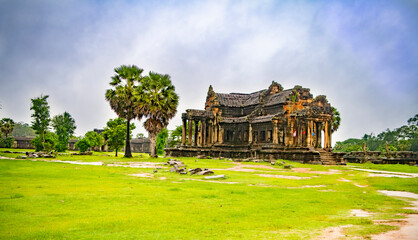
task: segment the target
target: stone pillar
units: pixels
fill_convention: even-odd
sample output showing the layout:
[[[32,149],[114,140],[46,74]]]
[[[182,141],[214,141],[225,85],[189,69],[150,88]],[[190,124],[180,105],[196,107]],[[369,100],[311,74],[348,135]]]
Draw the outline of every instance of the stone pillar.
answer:
[[[252,137],[252,127],[251,123],[249,123],[248,138],[248,143],[251,144],[253,140]]]
[[[297,129],[296,127],[297,131],[297,147],[302,147],[302,137],[303,133],[301,123],[301,121],[298,121],[297,124]]]
[[[193,141],[192,134],[193,127],[193,123],[191,119],[189,119],[188,122],[188,145],[191,146]]]
[[[325,149],[328,148],[328,143],[329,145],[328,140],[328,136],[329,138],[328,133],[328,129],[329,131],[328,127],[329,123],[328,125],[328,121],[325,121],[324,132],[324,147]]]
[[[307,131],[306,129],[307,135],[307,147],[310,147],[311,145],[311,139],[312,135],[311,126],[311,120],[308,120],[307,125]]]
[[[332,135],[332,125],[333,124],[329,123],[329,131],[328,129],[329,137],[328,135],[329,146],[327,147],[331,148],[332,146],[332,137],[331,139]]]
[[[219,136],[218,141],[221,145],[224,141],[224,130],[220,125],[219,128]]]
[[[208,132],[207,143],[208,145],[212,144],[213,132],[213,125],[211,119],[208,123]]]
[[[288,127],[289,124],[285,124],[287,125],[284,125],[283,129],[284,139],[284,146],[289,146],[289,137],[288,130],[289,132]]]
[[[273,124],[273,142],[274,144],[278,144],[279,143],[279,139],[277,138],[279,138],[278,134],[279,136],[278,125],[278,121],[274,121]]]
[[[322,124],[321,122],[317,122],[317,146],[315,147],[320,148],[322,147]]]
[[[202,136],[202,141],[201,139],[202,144],[200,145],[205,146],[206,146],[206,139],[207,135],[206,126],[206,121],[205,119],[201,121],[201,125],[202,131],[201,130]]]
[[[194,122],[195,131],[194,136],[194,140],[193,145],[196,146],[197,146],[198,138],[198,129],[199,131],[198,126],[198,122],[200,121],[196,120]]]
[[[186,130],[187,126],[186,121],[187,121],[186,119],[182,119],[183,124],[182,127],[182,146],[184,146],[186,142]]]

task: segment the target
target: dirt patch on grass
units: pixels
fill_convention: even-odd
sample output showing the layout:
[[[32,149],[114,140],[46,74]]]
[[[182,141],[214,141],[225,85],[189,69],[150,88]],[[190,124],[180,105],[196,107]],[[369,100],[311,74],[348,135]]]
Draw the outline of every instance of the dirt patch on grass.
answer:
[[[140,177],[149,178],[153,178],[154,176],[153,174],[149,173],[137,173],[135,174],[127,174],[130,176]]]
[[[389,231],[385,233],[377,235],[372,236],[372,239],[377,240],[387,240],[391,239],[404,240],[418,240],[418,214],[408,214],[405,221],[398,221],[386,223],[386,224],[395,226],[399,226],[400,228],[399,230]],[[388,196],[409,198],[415,200],[411,201],[414,206],[406,209],[411,209],[418,213],[418,194],[408,192],[396,191],[389,191],[383,190],[378,192],[380,192]]]
[[[254,165],[244,164],[240,162],[233,162],[234,166],[230,168],[224,169],[212,169],[215,170],[223,170],[239,172],[266,172],[258,169],[276,170],[281,170],[271,166],[261,165]],[[254,169],[255,168],[257,169]]]
[[[369,217],[373,214],[372,213],[359,209],[352,209],[350,212],[350,216],[353,217]]]
[[[335,174],[339,174],[342,172],[339,170],[330,169],[327,171],[311,171],[311,169],[309,168],[293,168],[292,170],[299,173],[304,173],[319,174],[330,175]]]
[[[292,189],[307,188],[318,188],[327,187],[324,185],[302,185],[304,186],[296,187],[287,187],[288,189]]]
[[[123,162],[121,163],[107,164],[107,166],[118,167],[122,167],[139,168],[161,168],[163,164],[164,163],[146,162]]]
[[[341,178],[337,180],[343,182],[348,182],[353,184],[354,186],[362,188],[369,187],[368,185],[362,185],[355,183],[350,180],[344,178]]]
[[[233,182],[217,181],[211,180],[195,179],[183,179],[186,180],[191,180],[195,181],[208,182],[215,183],[230,184],[239,184],[239,182]]]
[[[265,187],[279,187],[277,186],[265,184],[259,183],[257,184],[249,184],[248,186]]]
[[[418,174],[416,173],[411,173],[397,172],[378,170],[367,169],[355,168],[351,168],[349,169],[360,171],[370,172],[369,176],[376,177],[391,177],[408,178],[417,178],[418,176]]]
[[[294,176],[284,175],[280,175],[264,174],[256,174],[256,175],[264,177],[275,178],[292,179],[298,180],[305,179],[311,179],[311,177],[304,177]]]
[[[343,226],[333,227],[329,227],[323,230],[321,235],[318,237],[314,239],[319,240],[333,240],[342,239],[346,239],[346,235],[343,232],[345,228],[353,226],[351,225],[345,225]]]
[[[372,177],[385,177],[392,178],[390,177],[405,178],[415,178],[412,176],[403,175],[393,174],[383,174],[369,173],[369,176]]]

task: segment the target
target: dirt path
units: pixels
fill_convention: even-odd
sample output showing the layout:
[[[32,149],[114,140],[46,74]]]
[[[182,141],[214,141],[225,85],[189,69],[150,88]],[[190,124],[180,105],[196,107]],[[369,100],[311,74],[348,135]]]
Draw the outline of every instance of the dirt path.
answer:
[[[408,178],[414,178],[418,177],[418,174],[416,173],[412,173],[396,172],[379,170],[365,169],[351,167],[348,169],[355,170],[368,172],[372,173],[369,175],[371,176],[391,177]],[[376,174],[373,174],[374,173]]]
[[[409,214],[404,223],[406,223],[401,225],[399,230],[390,231],[382,234],[372,236],[372,240],[418,240],[418,194],[408,192],[396,191],[389,191],[383,190],[378,192],[380,192],[388,196],[397,197],[404,197],[414,199],[412,202],[414,207],[407,208],[414,210],[416,214]]]

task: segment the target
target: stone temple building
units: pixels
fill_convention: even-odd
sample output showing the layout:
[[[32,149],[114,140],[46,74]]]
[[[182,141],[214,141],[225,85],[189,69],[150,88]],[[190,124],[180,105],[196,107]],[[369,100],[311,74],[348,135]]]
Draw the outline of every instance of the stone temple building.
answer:
[[[309,89],[297,85],[292,89],[283,90],[283,86],[273,81],[269,88],[249,94],[237,93],[216,93],[210,85],[207,96],[204,110],[187,109],[182,115],[183,125],[182,144],[174,148],[165,149],[168,156],[193,156],[204,155],[216,157],[264,159],[268,160],[277,159],[286,159],[296,161],[323,164],[335,164],[339,162],[338,156],[331,151],[331,140],[333,121],[333,109],[325,97],[321,95],[314,98]]]

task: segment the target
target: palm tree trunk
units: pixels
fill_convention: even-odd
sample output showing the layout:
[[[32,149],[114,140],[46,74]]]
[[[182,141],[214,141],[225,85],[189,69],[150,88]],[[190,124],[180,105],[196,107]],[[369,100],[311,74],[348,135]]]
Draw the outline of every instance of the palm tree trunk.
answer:
[[[130,144],[130,120],[128,120],[127,123],[127,129],[126,138],[125,151],[125,155],[123,156],[128,157],[132,157],[131,149]]]
[[[150,136],[150,145],[151,157],[155,158],[159,157],[158,156],[156,152],[156,134],[151,133]]]

